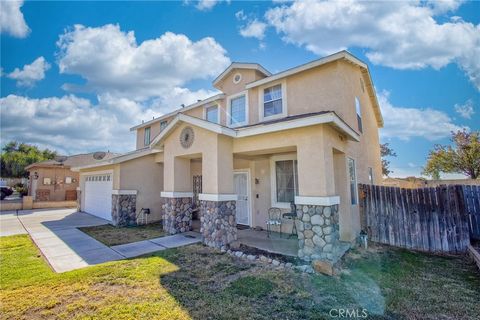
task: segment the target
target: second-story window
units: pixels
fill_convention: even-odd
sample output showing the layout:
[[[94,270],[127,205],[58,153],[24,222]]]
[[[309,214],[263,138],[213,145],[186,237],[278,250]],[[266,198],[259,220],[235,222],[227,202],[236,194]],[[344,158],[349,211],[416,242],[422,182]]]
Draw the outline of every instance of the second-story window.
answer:
[[[160,131],[162,131],[168,124],[169,123],[165,120],[163,121],[161,121],[160,126]]]
[[[356,96],[355,99],[355,105],[357,118],[358,128],[360,132],[363,132],[362,120],[361,113],[361,107],[359,99]]]
[[[282,89],[281,84],[268,88],[264,89],[264,117],[267,117],[279,114],[282,114],[283,110],[282,101]]]
[[[206,109],[206,120],[210,122],[217,123],[219,123],[218,111],[218,107],[219,106],[215,105],[207,108]]]
[[[144,146],[148,146],[150,143],[150,133],[151,129],[150,127],[146,127],[144,133]]]
[[[230,100],[230,125],[234,126],[239,125],[246,123],[246,97],[245,95],[241,95],[241,96],[234,98]]]

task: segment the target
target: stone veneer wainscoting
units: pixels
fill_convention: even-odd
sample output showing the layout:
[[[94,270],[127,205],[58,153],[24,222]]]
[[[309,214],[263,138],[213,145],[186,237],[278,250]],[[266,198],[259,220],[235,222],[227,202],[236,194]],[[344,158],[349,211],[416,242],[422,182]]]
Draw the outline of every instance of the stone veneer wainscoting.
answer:
[[[230,243],[237,240],[236,215],[236,200],[222,201],[216,201],[200,200],[201,220],[201,232],[204,244],[216,248],[225,249],[229,247]]]
[[[81,212],[81,197],[82,193],[80,189],[77,186],[77,191],[76,189],[77,195],[77,211]]]
[[[119,226],[133,226],[137,224],[136,219],[136,195],[128,194],[112,194],[112,221],[114,225]]]
[[[327,206],[313,205],[297,205],[297,225],[299,244],[298,256],[306,261],[321,260],[327,260],[331,261],[335,259],[335,254],[339,241],[338,205]]]
[[[192,227],[192,211],[193,207],[192,198],[190,197],[172,198],[162,197],[163,228],[167,233],[172,234],[180,233],[190,231]]]

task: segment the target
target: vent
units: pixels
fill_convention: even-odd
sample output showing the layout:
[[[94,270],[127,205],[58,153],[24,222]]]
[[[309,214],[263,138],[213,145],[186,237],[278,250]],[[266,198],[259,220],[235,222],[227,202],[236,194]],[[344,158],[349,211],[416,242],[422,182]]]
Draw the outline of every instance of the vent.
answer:
[[[104,152],[96,152],[93,154],[93,158],[96,160],[102,160],[106,155],[106,153]]]
[[[54,160],[57,162],[61,163],[65,162],[68,158],[67,156],[56,156],[55,155]]]

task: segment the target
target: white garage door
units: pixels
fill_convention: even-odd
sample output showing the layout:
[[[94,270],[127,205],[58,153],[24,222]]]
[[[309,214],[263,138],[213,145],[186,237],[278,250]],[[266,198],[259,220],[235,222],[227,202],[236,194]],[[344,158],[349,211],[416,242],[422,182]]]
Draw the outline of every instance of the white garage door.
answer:
[[[85,181],[85,195],[84,199],[85,203],[84,207],[84,211],[91,214],[110,221],[112,220],[111,213],[112,201],[112,197],[113,179],[111,174],[101,174],[99,175],[92,175],[86,176]]]

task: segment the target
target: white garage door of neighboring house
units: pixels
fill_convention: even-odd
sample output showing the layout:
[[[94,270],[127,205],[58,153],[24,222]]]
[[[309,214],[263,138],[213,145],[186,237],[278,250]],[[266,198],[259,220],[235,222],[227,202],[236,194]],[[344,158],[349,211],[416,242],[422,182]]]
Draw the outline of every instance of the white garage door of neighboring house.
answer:
[[[112,200],[113,179],[111,174],[103,174],[99,175],[93,175],[85,177],[85,182],[84,211],[91,214],[110,221],[112,220],[111,214]]]

